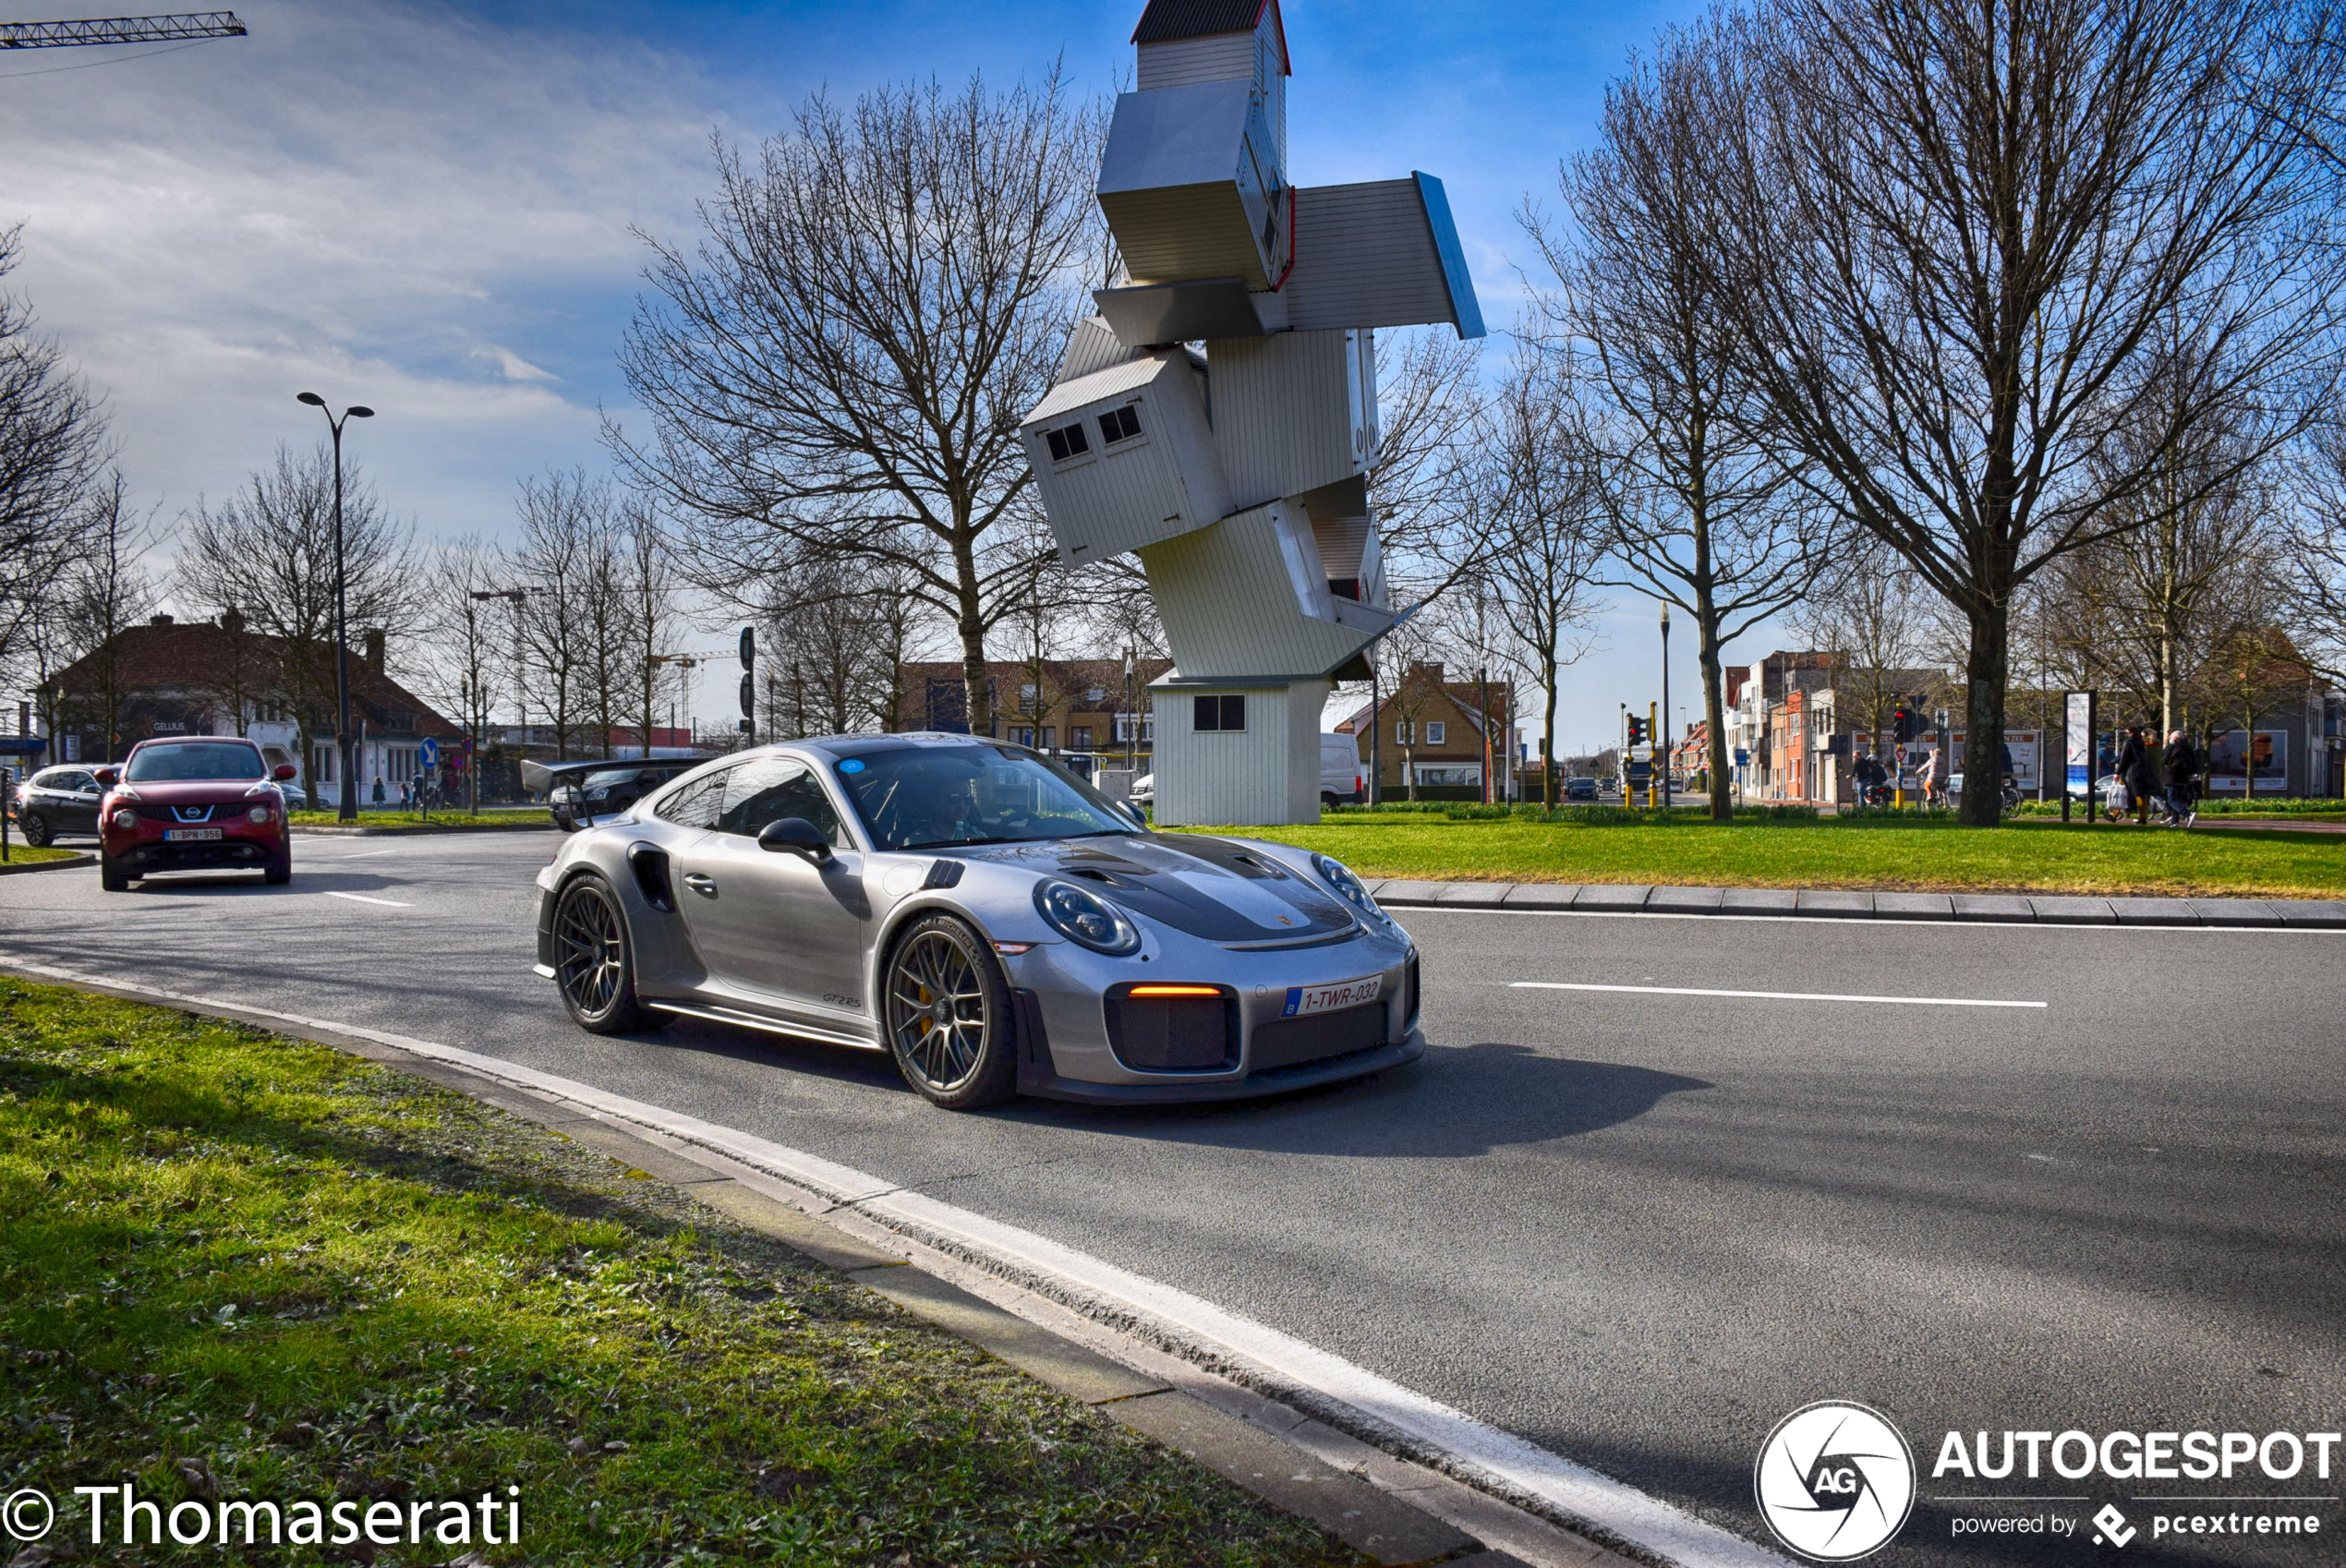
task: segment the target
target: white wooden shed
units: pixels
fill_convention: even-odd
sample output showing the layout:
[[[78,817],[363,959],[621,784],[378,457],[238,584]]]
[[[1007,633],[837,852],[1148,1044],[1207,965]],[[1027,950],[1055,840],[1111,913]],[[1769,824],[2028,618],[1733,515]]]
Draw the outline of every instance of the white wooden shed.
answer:
[[[1073,563],[1096,561],[1207,526],[1230,508],[1207,419],[1199,370],[1187,353],[1178,348],[1136,356],[1060,383],[1022,422],[1022,434],[1062,558]],[[1074,346],[1106,352],[1096,338]]]

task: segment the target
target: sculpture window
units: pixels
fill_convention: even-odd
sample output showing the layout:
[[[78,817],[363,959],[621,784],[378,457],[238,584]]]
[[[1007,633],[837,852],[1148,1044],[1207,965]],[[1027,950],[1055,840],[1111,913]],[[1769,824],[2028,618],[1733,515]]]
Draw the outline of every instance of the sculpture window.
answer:
[[[1078,423],[1046,431],[1046,440],[1054,462],[1064,462],[1090,452],[1088,439],[1082,424]]]
[[[1240,694],[1216,696],[1202,695],[1193,698],[1193,730],[1197,732],[1224,732],[1243,731],[1246,728],[1246,698]]]
[[[1138,435],[1141,429],[1136,409],[1130,404],[1108,411],[1099,416],[1098,421],[1106,441],[1112,443]]]

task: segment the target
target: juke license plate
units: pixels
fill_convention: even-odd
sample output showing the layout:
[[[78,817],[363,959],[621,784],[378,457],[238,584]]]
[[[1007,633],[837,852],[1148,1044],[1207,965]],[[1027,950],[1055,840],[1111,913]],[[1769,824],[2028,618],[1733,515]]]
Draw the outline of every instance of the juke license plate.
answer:
[[[1332,984],[1287,988],[1282,1017],[1296,1017],[1346,1008],[1376,1001],[1381,995],[1382,976],[1369,977]]]
[[[223,830],[216,827],[201,827],[198,828],[174,828],[166,830],[165,840],[175,842],[220,840],[223,837]]]

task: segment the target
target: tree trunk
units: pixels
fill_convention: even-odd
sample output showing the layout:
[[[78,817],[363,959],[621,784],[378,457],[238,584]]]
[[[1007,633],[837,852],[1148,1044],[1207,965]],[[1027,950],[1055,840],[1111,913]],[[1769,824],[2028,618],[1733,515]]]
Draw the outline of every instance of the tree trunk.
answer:
[[[1715,616],[1698,616],[1699,665],[1703,682],[1707,728],[1710,811],[1713,822],[1731,822],[1733,813],[1732,787],[1728,768],[1723,718],[1723,681]]]
[[[978,597],[973,547],[966,537],[956,536],[952,549],[960,587],[961,602],[957,628],[961,645],[967,719],[972,735],[990,735],[995,722],[987,680],[988,667],[984,643],[984,621]]]
[[[1966,662],[1966,736],[1965,751],[1965,787],[1960,808],[1960,820],[1970,826],[1995,826],[2001,822],[2001,752],[2005,699],[2009,672],[2008,603],[1998,598],[1974,606],[1969,616],[1969,645]]]
[[[1554,682],[1556,666],[1554,646],[1551,645],[1542,651],[1545,663],[1542,756],[1542,776],[1545,808],[1552,813],[1557,804],[1555,748],[1554,742],[1554,723],[1557,702]]]

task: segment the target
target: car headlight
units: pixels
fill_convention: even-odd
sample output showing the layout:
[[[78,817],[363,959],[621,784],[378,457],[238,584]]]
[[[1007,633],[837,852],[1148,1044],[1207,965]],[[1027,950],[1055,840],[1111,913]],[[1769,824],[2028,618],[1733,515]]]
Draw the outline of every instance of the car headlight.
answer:
[[[1133,923],[1113,904],[1070,883],[1051,878],[1038,884],[1034,896],[1037,910],[1047,924],[1077,944],[1109,956],[1125,956],[1139,950],[1141,936]]]
[[[117,828],[127,830],[136,828],[139,819],[137,813],[133,810],[124,809],[115,812],[112,818],[113,824]]]
[[[1341,862],[1324,854],[1314,853],[1312,858],[1312,865],[1320,877],[1335,891],[1360,912],[1380,922],[1388,919],[1376,904],[1361,880]]]
[[[257,825],[265,824],[271,821],[273,814],[270,807],[264,804],[256,804],[248,809],[246,814],[248,822]]]

